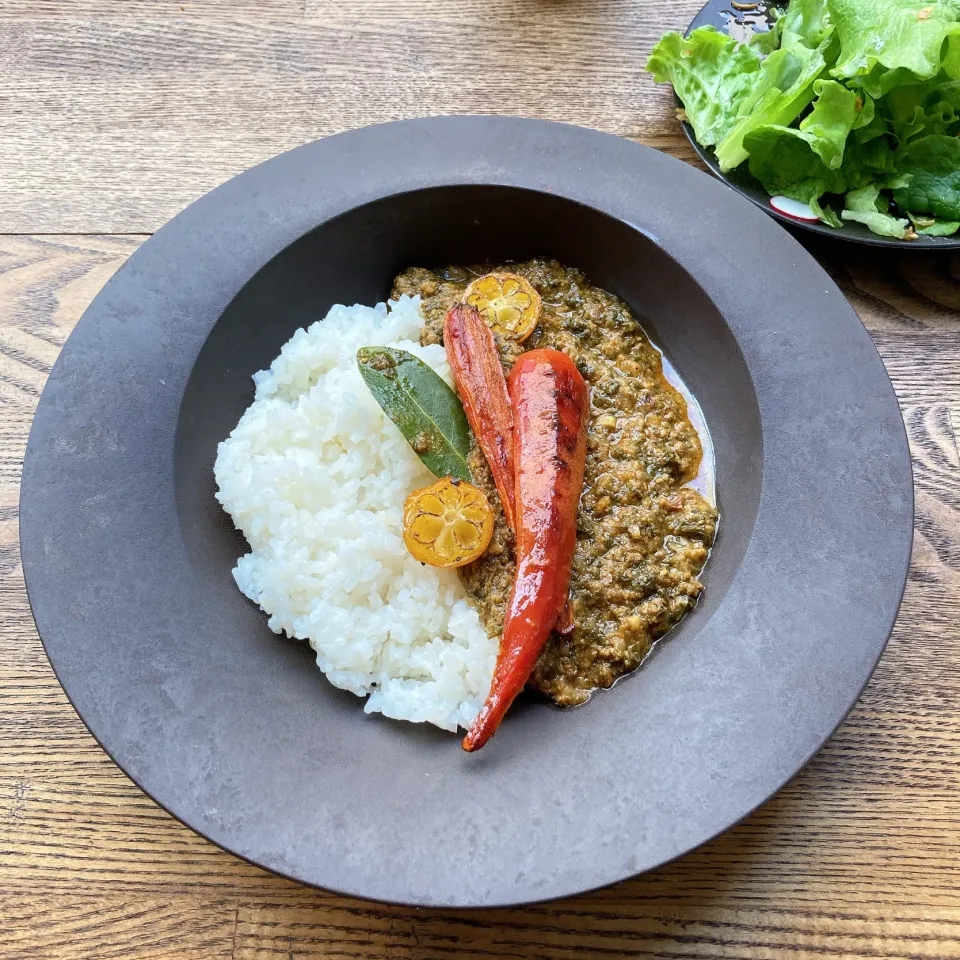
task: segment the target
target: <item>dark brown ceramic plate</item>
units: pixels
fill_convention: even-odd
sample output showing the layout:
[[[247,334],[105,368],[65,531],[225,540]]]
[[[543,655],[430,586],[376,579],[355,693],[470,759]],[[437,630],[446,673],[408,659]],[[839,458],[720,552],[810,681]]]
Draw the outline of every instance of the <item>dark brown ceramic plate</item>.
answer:
[[[771,207],[769,195],[759,182],[751,175],[745,164],[727,173],[721,172],[712,149],[702,147],[697,141],[692,127],[684,121],[681,125],[696,152],[714,175],[776,219],[792,228],[808,231],[832,238],[865,245],[914,251],[932,249],[941,250],[960,249],[960,235],[949,237],[934,237],[918,236],[915,240],[905,241],[879,236],[861,224],[850,222],[837,229],[818,222],[810,223],[785,215]],[[736,10],[728,0],[709,0],[687,28],[687,34],[699,27],[710,25],[739,39],[746,39],[751,33],[768,29],[772,10],[785,6],[787,1],[766,3],[760,0],[752,10]]]
[[[724,830],[778,790],[817,750],[852,706],[886,644],[904,587],[912,535],[912,482],[905,433],[893,391],[871,339],[831,280],[788,233],[717,181],[657,151],[584,129],[529,120],[465,116],[412,121],[359,130],[305,146],[250,170],[193,204],[139,249],[108,283],[79,323],[50,376],[32,428],[23,475],[21,532],[25,576],[39,632],[62,685],[93,734],[133,781],[185,823],[237,855],[296,879],[355,895],[411,904],[455,906],[513,904],[577,893],[662,864]],[[213,499],[214,454],[252,398],[251,374],[267,365],[296,328],[323,316],[330,304],[380,301],[397,271],[412,265],[522,258],[537,254],[558,257],[629,301],[699,398],[713,434],[723,523],[700,604],[639,672],[579,709],[562,711],[536,700],[518,704],[495,740],[477,755],[464,754],[455,735],[364,715],[361,701],[327,684],[305,645],[277,638],[232,582],[231,567],[245,546]]]

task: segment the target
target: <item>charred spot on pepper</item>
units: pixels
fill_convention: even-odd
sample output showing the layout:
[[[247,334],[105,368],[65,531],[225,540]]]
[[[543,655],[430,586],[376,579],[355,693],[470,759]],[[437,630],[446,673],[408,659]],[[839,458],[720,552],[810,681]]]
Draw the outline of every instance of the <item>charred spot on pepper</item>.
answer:
[[[476,309],[468,304],[455,303],[445,316],[443,329],[447,356],[468,421],[493,477],[507,525],[512,529],[514,522],[513,415],[502,364],[495,337]]]
[[[558,434],[558,445],[563,452],[568,455],[575,451],[579,441],[578,435],[572,431],[564,430]]]

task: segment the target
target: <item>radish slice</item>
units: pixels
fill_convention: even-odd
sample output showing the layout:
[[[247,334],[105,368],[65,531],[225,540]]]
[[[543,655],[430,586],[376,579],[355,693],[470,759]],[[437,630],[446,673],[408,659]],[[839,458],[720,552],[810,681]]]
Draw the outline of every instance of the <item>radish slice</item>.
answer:
[[[798,220],[806,222],[816,222],[820,219],[813,211],[808,204],[783,196],[775,196],[770,199],[770,205],[779,212],[785,215]]]

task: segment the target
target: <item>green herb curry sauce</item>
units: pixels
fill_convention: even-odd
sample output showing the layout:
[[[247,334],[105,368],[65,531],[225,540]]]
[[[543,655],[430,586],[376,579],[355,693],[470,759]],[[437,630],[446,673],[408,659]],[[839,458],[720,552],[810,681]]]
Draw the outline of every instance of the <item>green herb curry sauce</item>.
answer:
[[[550,260],[535,259],[528,262],[441,270],[409,269],[396,278],[392,296],[420,295],[427,320],[420,340],[425,344],[442,342],[443,318],[474,277],[490,272],[513,272],[526,277],[542,296],[543,311],[537,328],[523,345],[497,340],[506,374],[522,351],[538,348],[560,349],[573,359],[590,387],[591,401],[585,480],[578,517],[578,533],[569,593],[575,626],[571,636],[551,635],[531,679],[531,684],[562,706],[583,703],[594,689],[608,687],[643,661],[653,642],[693,608],[703,587],[698,579],[716,532],[717,512],[707,500],[687,484],[697,476],[703,455],[700,437],[689,419],[686,400],[664,377],[661,357],[625,304],[615,296],[590,285],[582,273]],[[476,442],[468,461],[476,481],[498,512],[494,537],[485,555],[458,571],[490,634],[500,634],[514,575],[513,538],[503,519],[492,478]]]

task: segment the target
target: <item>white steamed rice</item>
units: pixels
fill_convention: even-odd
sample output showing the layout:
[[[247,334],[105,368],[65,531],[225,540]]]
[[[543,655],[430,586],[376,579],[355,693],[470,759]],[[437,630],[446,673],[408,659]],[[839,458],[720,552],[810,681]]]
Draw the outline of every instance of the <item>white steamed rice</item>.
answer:
[[[256,398],[228,439],[220,444],[215,469],[219,500],[252,547],[232,571],[240,590],[267,613],[272,630],[311,642],[320,668],[334,685],[368,698],[364,710],[415,722],[426,721],[448,730],[470,726],[488,690],[497,652],[497,639],[488,637],[455,572],[422,565],[411,557],[402,542],[402,506],[409,493],[434,479],[368,391],[357,370],[356,350],[364,345],[389,345],[414,353],[451,383],[443,348],[418,345],[423,319],[418,298],[402,298],[388,307],[334,306],[323,321],[297,331],[268,370],[255,374]]]

